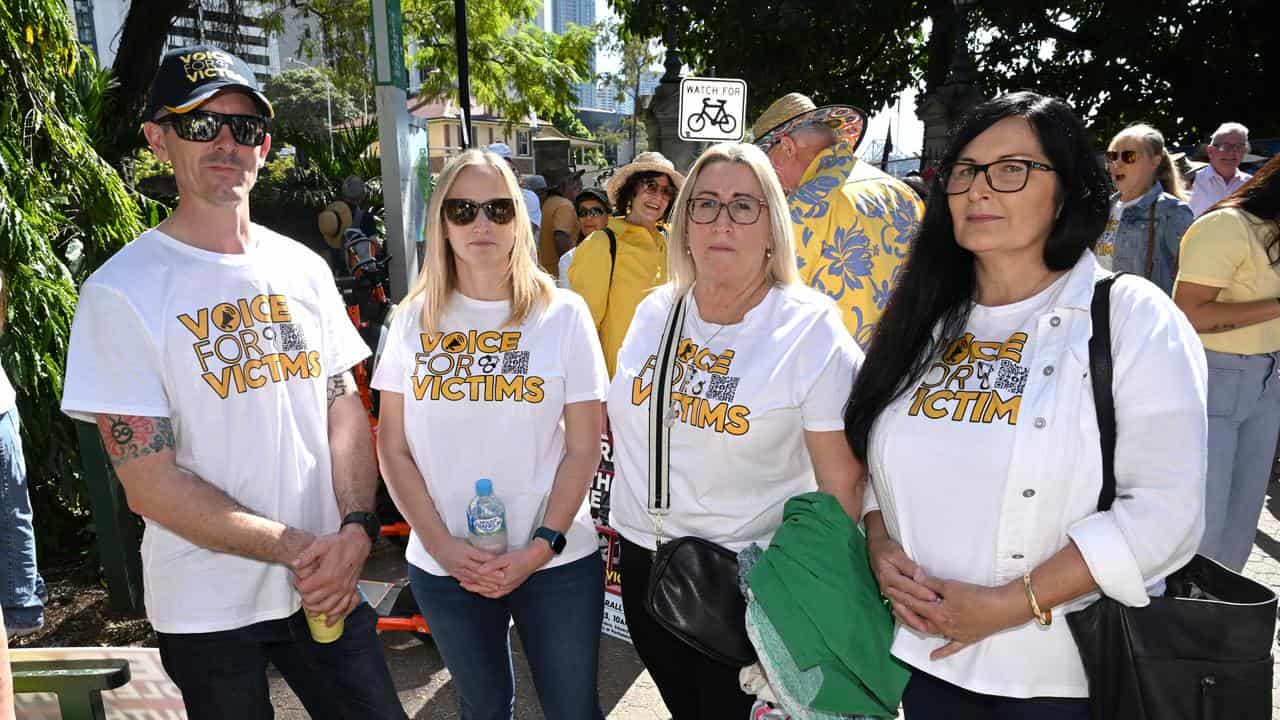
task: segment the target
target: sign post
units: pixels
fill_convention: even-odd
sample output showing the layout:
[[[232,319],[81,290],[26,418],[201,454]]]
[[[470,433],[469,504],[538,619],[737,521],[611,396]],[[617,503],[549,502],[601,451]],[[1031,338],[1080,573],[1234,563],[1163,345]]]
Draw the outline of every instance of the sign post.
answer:
[[[678,137],[685,141],[704,141],[711,142],[740,141],[744,135],[747,86],[744,80],[737,79],[686,77],[680,81],[678,124]]]
[[[392,300],[400,300],[418,274],[416,226],[404,201],[410,194],[412,159],[409,152],[409,135],[403,38],[400,0],[371,0],[371,27],[373,40],[375,88],[386,230],[386,246],[392,257],[391,278]]]

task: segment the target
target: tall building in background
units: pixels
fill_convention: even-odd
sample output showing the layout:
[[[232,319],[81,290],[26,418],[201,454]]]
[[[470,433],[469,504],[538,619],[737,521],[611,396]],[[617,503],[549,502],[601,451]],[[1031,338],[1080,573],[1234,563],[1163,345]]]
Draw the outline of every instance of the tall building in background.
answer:
[[[261,0],[246,0],[239,2],[224,0],[201,0],[189,7],[176,20],[165,42],[164,51],[200,43],[211,44],[234,52],[251,66],[260,82],[280,71],[282,62],[277,39],[266,31],[260,18],[270,7]],[[68,11],[74,21],[79,41],[93,51],[100,67],[109,67],[114,63],[124,23],[132,3],[128,0],[65,0]]]
[[[544,0],[551,8],[552,32],[563,34],[570,24],[585,26],[593,25],[596,21],[595,0]],[[591,79],[577,85],[578,104],[580,108],[599,108],[595,78],[597,70],[595,52],[593,47],[589,60]]]

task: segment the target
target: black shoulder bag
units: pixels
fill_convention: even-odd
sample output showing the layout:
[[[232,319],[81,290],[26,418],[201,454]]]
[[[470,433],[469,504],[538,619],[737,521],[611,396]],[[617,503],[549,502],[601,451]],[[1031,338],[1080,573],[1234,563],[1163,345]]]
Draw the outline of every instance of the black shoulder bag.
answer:
[[[1066,619],[1080,652],[1089,684],[1092,720],[1265,720],[1271,717],[1272,681],[1277,596],[1272,590],[1199,554],[1166,579],[1166,595],[1151,598],[1148,607],[1131,608],[1105,596],[1081,611],[1069,613]],[[1097,282],[1091,306],[1093,333],[1089,344],[1090,366],[1102,448],[1103,484],[1097,506],[1099,512],[1109,510],[1117,494],[1114,467],[1116,424],[1113,392],[1109,293],[1116,276]]]
[[[674,419],[671,396],[671,386],[687,305],[687,296],[674,298],[659,347],[650,398],[649,448],[650,456],[648,509],[654,520],[658,549],[654,557],[645,597],[646,610],[661,626],[704,655],[730,666],[743,667],[755,662],[756,654],[745,629],[746,602],[739,588],[737,554],[703,538],[689,536],[663,542],[662,521],[670,508],[669,463],[670,426]]]

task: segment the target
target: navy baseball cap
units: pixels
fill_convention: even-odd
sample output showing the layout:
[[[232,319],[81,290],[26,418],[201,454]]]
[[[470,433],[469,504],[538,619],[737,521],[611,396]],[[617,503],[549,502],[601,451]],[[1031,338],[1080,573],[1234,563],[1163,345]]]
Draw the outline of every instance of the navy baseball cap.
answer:
[[[267,117],[274,117],[274,109],[259,89],[253,71],[247,63],[224,50],[210,45],[198,45],[173,50],[163,56],[152,84],[144,120],[154,120],[162,113],[182,114],[192,111],[221,91],[227,89],[241,90],[251,97]]]

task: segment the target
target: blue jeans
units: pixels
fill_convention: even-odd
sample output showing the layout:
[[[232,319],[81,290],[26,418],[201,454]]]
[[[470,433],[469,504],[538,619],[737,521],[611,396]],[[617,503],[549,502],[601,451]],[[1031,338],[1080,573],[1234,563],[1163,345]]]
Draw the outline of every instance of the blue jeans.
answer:
[[[604,720],[598,697],[597,672],[603,607],[604,571],[598,552],[582,559],[534,573],[512,593],[500,599],[490,599],[464,590],[454,577],[432,575],[410,564],[409,574],[412,591],[458,691],[461,720],[512,720],[514,713],[514,676],[508,631],[512,618],[520,636],[544,716],[561,720]]]
[[[402,720],[406,717],[395,690],[376,631],[376,613],[363,601],[345,620],[343,635],[331,644],[320,644],[313,641],[303,612],[226,631],[189,634],[157,633],[159,652],[165,670],[181,691],[190,720],[271,720],[273,713],[266,671],[268,661],[275,665],[312,718],[327,720],[367,719]]]
[[[16,407],[0,415],[0,598],[5,626],[11,631],[39,627],[43,620],[43,603],[40,598],[45,594],[44,582],[37,569],[35,540],[32,522],[32,508],[28,492],[26,472],[19,431],[20,425]]]
[[[1199,552],[1237,571],[1241,570],[1249,557],[1273,464],[1280,435],[1280,353],[1241,355],[1206,351],[1208,370],[1208,464],[1205,495],[1205,531]]]
[[[980,694],[965,689],[918,670],[913,669],[902,699],[904,720],[1090,720],[1091,715],[1087,699],[1042,697],[1023,699]]]

